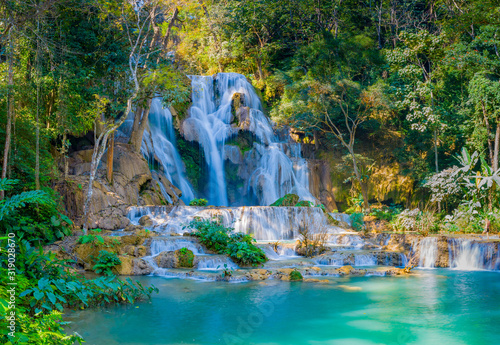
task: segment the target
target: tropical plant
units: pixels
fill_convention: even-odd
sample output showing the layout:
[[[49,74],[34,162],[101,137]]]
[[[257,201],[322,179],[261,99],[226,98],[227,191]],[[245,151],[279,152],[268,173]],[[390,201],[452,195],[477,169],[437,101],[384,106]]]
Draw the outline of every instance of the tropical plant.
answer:
[[[220,219],[214,219],[210,220],[206,219],[195,219],[188,226],[197,230],[193,234],[199,238],[201,243],[207,246],[207,248],[221,254],[225,254],[241,265],[256,265],[266,262],[267,258],[261,249],[254,245],[255,240],[252,236],[242,233],[234,232],[234,229],[226,227],[220,223]]]
[[[100,235],[98,234],[103,230],[99,229],[90,229],[91,233],[84,235],[80,236],[77,241],[78,243],[83,244],[89,243],[92,245],[102,245],[105,243],[104,238]]]
[[[109,252],[105,250],[100,250],[97,257],[93,257],[94,262],[95,260],[95,264],[92,269],[97,273],[102,273],[109,276],[113,274],[112,269],[116,266],[121,264],[121,260],[118,257],[116,253]]]

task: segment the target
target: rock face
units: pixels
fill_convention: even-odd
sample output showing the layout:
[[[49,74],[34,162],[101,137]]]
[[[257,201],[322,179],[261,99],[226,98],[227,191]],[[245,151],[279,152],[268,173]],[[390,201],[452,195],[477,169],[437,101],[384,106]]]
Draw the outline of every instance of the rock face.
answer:
[[[192,251],[186,248],[182,248],[175,251],[168,251],[162,252],[155,257],[154,259],[159,268],[193,268],[195,259],[195,257]]]
[[[121,275],[147,275],[153,272],[153,267],[148,263],[144,260],[140,258],[136,258],[126,255],[120,255],[119,257],[121,264],[113,268],[114,273]]]
[[[147,162],[140,153],[132,152],[128,144],[117,143],[114,150],[113,177],[113,182],[109,183],[105,178],[106,165],[104,156],[93,184],[93,194],[90,208],[91,214],[89,220],[91,228],[99,228],[107,230],[114,230],[126,227],[130,223],[126,217],[128,205],[161,205],[166,203],[159,186],[153,179]],[[57,184],[55,188],[63,197],[67,213],[74,220],[76,225],[80,227],[82,220],[84,203],[87,193],[92,150],[85,150],[72,153],[69,159],[69,170],[70,174],[66,180]]]
[[[73,245],[63,246],[71,251],[66,253],[86,270],[91,270],[95,263],[94,258],[98,256],[99,251],[103,250],[120,255],[120,259],[124,267],[119,270],[125,270],[126,266],[128,271],[133,266],[127,265],[135,259],[140,258],[147,255],[148,249],[147,242],[153,234],[139,227],[129,226],[128,229],[135,228],[135,232],[128,235],[118,237],[114,236],[99,235],[103,242],[97,239],[92,242],[82,244],[77,242],[78,238],[72,235]],[[122,256],[127,257],[123,263]],[[138,265],[137,267],[143,267],[143,264]],[[134,275],[140,273],[134,273]]]
[[[446,268],[450,266],[449,261],[449,250],[448,241],[447,237],[443,236],[440,236],[437,241],[438,248],[437,257],[435,265],[437,267]]]
[[[322,204],[330,211],[333,211],[338,209],[335,198],[333,193],[334,189],[332,185],[330,174],[330,169],[327,163],[321,160],[315,160],[309,159],[308,162],[310,169],[310,191],[315,197],[319,199]]]

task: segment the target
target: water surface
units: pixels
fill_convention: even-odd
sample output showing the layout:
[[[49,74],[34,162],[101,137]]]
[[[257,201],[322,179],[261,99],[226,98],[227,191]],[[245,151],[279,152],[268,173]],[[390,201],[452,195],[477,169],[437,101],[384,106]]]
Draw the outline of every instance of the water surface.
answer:
[[[73,323],[70,330],[75,330],[87,340],[87,344],[111,345],[194,344],[311,344],[316,345],[431,344],[497,344],[500,340],[500,273],[487,271],[469,272],[441,269],[416,271],[417,275],[409,277],[380,277],[332,278],[332,284],[321,284],[297,282],[291,283],[273,281],[240,283],[209,282],[151,277],[139,277],[140,282],[157,286],[161,291],[150,300],[134,305],[124,305],[74,312],[65,318]]]

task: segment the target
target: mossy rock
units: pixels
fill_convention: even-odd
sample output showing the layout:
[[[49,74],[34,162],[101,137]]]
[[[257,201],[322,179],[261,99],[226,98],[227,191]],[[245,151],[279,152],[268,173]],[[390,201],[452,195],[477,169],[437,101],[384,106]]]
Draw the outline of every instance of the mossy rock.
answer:
[[[310,201],[304,200],[298,202],[293,206],[298,207],[312,207],[313,205]]]
[[[299,271],[295,270],[293,270],[289,275],[290,281],[301,281],[303,280],[303,276],[302,275]]]
[[[175,255],[177,256],[178,260],[178,267],[185,268],[193,268],[194,264],[194,255],[192,251],[186,248],[182,248],[175,251]]]
[[[299,201],[299,196],[295,194],[286,194],[284,197],[280,198],[270,205],[271,206],[283,207],[284,206],[296,206]]]

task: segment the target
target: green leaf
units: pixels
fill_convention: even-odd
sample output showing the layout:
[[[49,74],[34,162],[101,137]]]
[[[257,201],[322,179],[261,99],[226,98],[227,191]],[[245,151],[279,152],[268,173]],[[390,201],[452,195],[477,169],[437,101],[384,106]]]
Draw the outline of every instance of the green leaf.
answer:
[[[39,289],[36,289],[33,295],[35,298],[35,299],[39,301],[40,300],[44,297],[44,293],[43,292],[38,290]]]

